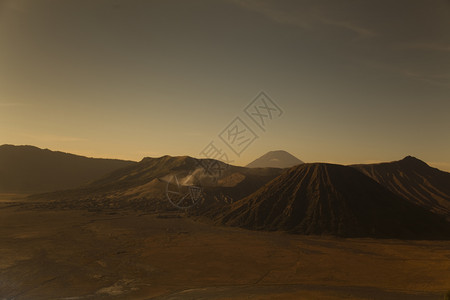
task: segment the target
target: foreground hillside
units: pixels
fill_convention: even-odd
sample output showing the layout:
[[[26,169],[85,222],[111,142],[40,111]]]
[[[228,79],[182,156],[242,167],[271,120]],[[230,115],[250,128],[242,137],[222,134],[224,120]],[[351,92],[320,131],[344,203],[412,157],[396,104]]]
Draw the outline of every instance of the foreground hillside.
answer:
[[[216,219],[219,223],[252,229],[271,230],[285,230],[290,232],[304,234],[335,235],[347,237],[364,237],[369,236],[378,237],[413,238],[450,238],[449,224],[437,216],[411,203],[386,189],[375,181],[351,167],[337,165],[316,163],[297,166],[290,169],[251,195],[233,204],[226,211],[217,211]]]
[[[30,193],[45,192],[64,189],[74,188],[86,184],[107,174],[117,169],[136,164],[136,162],[111,159],[101,159],[91,158],[60,152],[41,149],[33,146],[24,146],[2,145],[0,148],[0,193]]]
[[[394,193],[406,199],[431,211],[445,216],[450,219],[450,173],[431,167],[424,162],[414,157],[408,156],[402,160],[393,162],[385,163],[361,165],[352,166],[373,179]]]

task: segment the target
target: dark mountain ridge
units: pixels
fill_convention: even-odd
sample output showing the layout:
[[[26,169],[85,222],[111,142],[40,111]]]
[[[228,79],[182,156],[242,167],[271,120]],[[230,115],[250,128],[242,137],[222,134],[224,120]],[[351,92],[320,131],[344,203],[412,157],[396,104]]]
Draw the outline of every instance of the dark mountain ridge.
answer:
[[[181,182],[189,178],[197,180],[194,185],[202,186],[204,198],[201,203],[202,209],[209,207],[213,204],[220,204],[233,202],[250,194],[281,173],[282,169],[272,168],[253,169],[228,165],[222,162],[209,159],[198,159],[187,156],[174,157],[166,155],[158,158],[145,158],[137,164],[116,170],[82,188],[43,194],[33,195],[32,199],[56,201],[67,203],[74,207],[78,205],[101,207],[121,207],[130,203],[134,203],[139,207],[145,209],[162,209],[170,207],[166,198],[166,186],[173,176],[177,176],[177,180]],[[207,163],[222,167],[220,173],[207,173],[204,167]]]
[[[5,193],[30,193],[45,192],[63,189],[74,188],[86,184],[107,174],[117,169],[136,164],[136,162],[111,159],[90,158],[72,154],[29,146],[24,146],[2,145],[0,148],[0,192]]]
[[[314,163],[297,166],[289,169],[254,193],[231,205],[224,211],[216,211],[214,217],[218,223],[258,230],[281,230],[299,234],[332,235],[348,237],[411,238],[450,238],[450,228],[448,223],[438,216],[423,209],[394,194],[370,178],[351,167],[320,163]]]
[[[394,193],[426,209],[450,218],[450,173],[445,172],[430,166],[424,162],[412,156],[408,156],[401,160],[387,163],[369,164],[361,164],[352,166],[379,183]]]

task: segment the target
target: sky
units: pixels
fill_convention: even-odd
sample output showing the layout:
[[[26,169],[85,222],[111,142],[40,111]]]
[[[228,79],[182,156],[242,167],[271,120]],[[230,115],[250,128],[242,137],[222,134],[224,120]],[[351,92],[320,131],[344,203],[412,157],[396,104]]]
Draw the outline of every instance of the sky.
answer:
[[[398,160],[410,154],[444,170],[450,170],[450,0],[359,1],[355,0],[256,1],[250,0],[159,1],[117,0],[0,0],[0,144],[33,145],[87,156],[139,160],[146,156],[187,155],[197,157],[220,154],[220,158],[237,165],[244,165],[271,150],[286,150],[306,162],[367,163]]]

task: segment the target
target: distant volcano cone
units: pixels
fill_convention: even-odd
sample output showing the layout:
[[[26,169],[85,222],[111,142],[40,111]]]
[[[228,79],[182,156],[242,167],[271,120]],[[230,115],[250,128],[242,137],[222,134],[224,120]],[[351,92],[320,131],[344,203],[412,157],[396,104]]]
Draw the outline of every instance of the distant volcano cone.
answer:
[[[384,188],[376,182],[351,167],[337,165],[316,163],[302,165],[291,168],[254,193],[233,204],[229,210],[217,217],[217,221],[224,224],[252,229],[273,230],[284,230],[301,234],[334,235],[348,237],[424,238],[450,238],[449,224],[439,217],[417,206],[412,204]]]
[[[298,165],[303,164],[303,162],[294,156],[287,152],[282,150],[276,151],[271,151],[265,154],[247,165],[246,167],[253,168],[263,168],[267,167],[278,168],[287,168]]]

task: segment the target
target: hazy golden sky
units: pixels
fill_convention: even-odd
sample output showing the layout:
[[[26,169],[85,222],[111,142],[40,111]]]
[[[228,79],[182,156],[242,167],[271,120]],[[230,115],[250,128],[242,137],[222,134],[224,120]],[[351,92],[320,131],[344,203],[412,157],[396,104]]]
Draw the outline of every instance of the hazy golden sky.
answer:
[[[240,156],[229,154],[235,164],[244,164],[270,150],[285,149],[306,162],[319,161],[350,163],[398,160],[407,155],[413,155],[443,169],[450,170],[450,2],[444,0],[418,1],[262,1],[228,0],[189,1],[77,0],[0,0],[0,144],[27,144],[84,155],[139,160],[144,156],[179,155],[199,156],[199,152],[211,141],[221,142],[218,135],[238,116],[259,136]],[[284,114],[270,122],[264,132],[248,119],[242,110],[263,90],[282,108]]]

